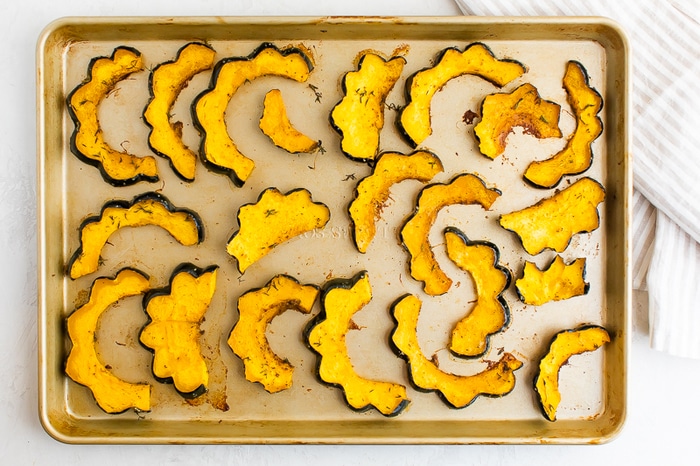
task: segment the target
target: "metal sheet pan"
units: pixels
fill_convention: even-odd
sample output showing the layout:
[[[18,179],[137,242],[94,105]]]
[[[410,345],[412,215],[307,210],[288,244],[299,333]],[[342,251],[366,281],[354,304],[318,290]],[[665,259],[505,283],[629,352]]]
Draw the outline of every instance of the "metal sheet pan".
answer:
[[[65,18],[50,24],[40,38],[37,49],[39,284],[39,413],[46,431],[56,439],[70,443],[448,443],[600,443],[614,438],[625,419],[630,297],[628,236],[631,183],[628,46],[623,31],[605,18],[411,18],[192,17],[188,18]],[[506,349],[523,361],[514,391],[503,398],[480,397],[466,409],[450,409],[434,394],[411,389],[404,362],[389,350],[388,338],[393,326],[387,307],[404,292],[422,293],[406,272],[406,254],[397,240],[396,229],[411,211],[420,185],[412,181],[395,186],[379,225],[379,233],[367,255],[358,254],[353,247],[345,210],[357,180],[369,173],[369,166],[348,160],[339,150],[339,138],[328,123],[329,110],[342,98],[340,80],[363,50],[402,54],[408,60],[400,80],[389,95],[380,149],[409,153],[411,149],[394,127],[395,109],[405,103],[403,82],[408,75],[428,65],[444,47],[463,48],[477,40],[489,46],[497,57],[509,57],[527,65],[528,72],[510,86],[532,81],[544,97],[562,104],[561,130],[567,136],[574,124],[561,83],[565,61],[575,59],[583,63],[605,103],[601,115],[605,129],[594,145],[594,166],[585,174],[603,182],[608,196],[601,206],[601,227],[593,233],[578,236],[563,256],[587,256],[588,295],[539,307],[522,305],[512,287],[505,294],[512,315],[509,326],[494,337],[485,358],[464,362],[444,352],[449,327],[468,311],[475,294],[468,275],[451,266],[436,246],[439,261],[460,286],[437,298],[426,298],[419,331],[423,353],[438,356],[442,370],[471,374]],[[257,79],[236,96],[227,113],[227,123],[241,149],[258,163],[254,176],[241,189],[199,164],[196,181],[188,184],[175,177],[164,159],[158,159],[161,181],[114,188],[103,182],[96,169],[79,161],[70,151],[71,122],[66,107],[66,95],[85,78],[89,61],[123,44],[141,50],[148,68],[173,59],[177,50],[189,41],[206,41],[217,51],[217,58],[249,55],[261,42],[305,47],[313,57],[315,68],[307,85],[276,78]],[[192,403],[181,398],[170,386],[157,383],[150,374],[151,354],[138,344],[138,332],[147,320],[138,298],[128,298],[102,316],[98,335],[100,356],[122,379],[152,383],[152,411],[109,415],[100,410],[88,390],[68,379],[62,370],[70,346],[64,327],[66,317],[85,300],[92,280],[131,265],[145,271],[156,287],[165,286],[173,269],[181,262],[220,266],[218,289],[203,325],[203,350],[212,376],[209,392]],[[237,317],[236,300],[246,290],[264,285],[276,273],[286,273],[305,283],[321,285],[331,278],[350,277],[362,270],[368,270],[374,291],[372,303],[355,317],[358,330],[348,334],[348,350],[359,374],[409,385],[410,408],[394,419],[372,410],[360,414],[347,408],[339,389],[323,385],[315,378],[315,356],[305,347],[301,331],[310,317],[289,311],[273,321],[268,333],[272,347],[296,366],[292,389],[272,395],[244,379],[242,363],[225,343]],[[509,136],[507,153],[492,162],[478,153],[472,126],[461,118],[468,109],[477,112],[482,97],[498,90],[482,80],[467,76],[451,80],[433,100],[433,135],[421,145],[439,155],[447,169],[433,181],[445,182],[461,171],[476,173],[504,194],[489,212],[466,206],[452,206],[441,212],[431,234],[432,245],[440,245],[443,226],[457,225],[473,239],[487,239],[500,247],[501,261],[517,277],[527,256],[513,235],[497,227],[498,215],[532,204],[546,195],[522,183],[521,174],[533,154],[552,154],[565,140],[537,140],[518,131]],[[178,245],[157,228],[125,229],[111,237],[98,273],[72,281],[65,274],[66,263],[77,247],[79,223],[111,199],[130,199],[145,191],[160,191],[176,205],[199,211],[205,222],[207,241],[190,249]],[[285,191],[304,186],[331,207],[332,221],[324,228],[283,244],[241,276],[223,244],[237,228],[235,211],[271,185]],[[531,385],[537,362],[555,332],[584,323],[604,324],[614,338],[601,350],[573,358],[560,374],[563,399],[556,422],[547,422],[539,411]],[[109,143],[139,155],[150,154],[141,115],[148,98],[148,70],[125,79],[100,107],[100,121]],[[283,90],[291,119],[304,132],[322,141],[325,153],[289,155],[266,140],[257,128],[264,93],[274,86]],[[183,123],[183,140],[196,148],[200,138],[192,124],[188,103],[209,84],[210,72],[194,78],[177,101],[172,115]],[[554,256],[545,252],[534,259],[541,267]]]

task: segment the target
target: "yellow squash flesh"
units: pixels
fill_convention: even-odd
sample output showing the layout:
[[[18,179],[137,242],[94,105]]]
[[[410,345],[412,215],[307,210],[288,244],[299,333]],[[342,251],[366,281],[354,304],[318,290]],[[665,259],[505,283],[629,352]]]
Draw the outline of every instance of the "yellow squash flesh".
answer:
[[[553,301],[559,301],[586,294],[590,285],[585,280],[585,258],[579,258],[569,264],[565,264],[563,258],[557,255],[553,262],[544,270],[539,270],[534,263],[526,261],[522,277],[515,282],[517,293],[523,303],[537,306]]]
[[[290,153],[307,153],[315,151],[319,146],[319,142],[310,138],[296,129],[291,123],[288,117],[286,109],[280,90],[274,88],[265,95],[263,106],[263,112],[259,122],[259,126],[264,134],[269,137],[274,144]]]

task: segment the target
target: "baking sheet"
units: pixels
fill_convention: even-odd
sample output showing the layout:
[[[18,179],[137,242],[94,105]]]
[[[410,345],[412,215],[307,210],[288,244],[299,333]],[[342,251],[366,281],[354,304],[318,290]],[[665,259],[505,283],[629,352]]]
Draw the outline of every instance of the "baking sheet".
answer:
[[[609,441],[623,425],[626,401],[626,366],[630,291],[627,254],[628,203],[631,189],[628,153],[628,59],[625,38],[616,26],[604,19],[378,18],[69,18],[50,24],[40,39],[38,50],[38,90],[40,277],[40,415],[47,432],[61,441],[84,443],[573,443]],[[504,193],[489,212],[475,206],[451,206],[441,211],[430,237],[440,264],[456,282],[447,294],[429,299],[407,273],[407,255],[398,242],[396,230],[410,213],[421,185],[414,181],[397,184],[378,224],[378,234],[365,256],[354,250],[346,210],[357,181],[371,172],[368,166],[344,158],[327,116],[342,96],[340,80],[364,49],[405,56],[407,63],[389,98],[379,149],[409,153],[411,149],[394,128],[395,108],[404,104],[404,78],[428,65],[444,47],[465,47],[476,40],[487,44],[498,58],[514,58],[527,66],[529,72],[503,89],[508,90],[531,81],[543,97],[562,104],[561,129],[568,136],[575,126],[561,84],[565,62],[575,58],[585,65],[593,86],[604,96],[604,133],[594,144],[594,166],[585,174],[603,182],[608,197],[601,207],[601,227],[591,234],[577,236],[563,256],[568,260],[585,255],[590,291],[586,296],[535,308],[519,302],[512,286],[505,294],[512,318],[506,330],[493,336],[486,360],[497,360],[499,351],[510,351],[523,362],[514,391],[503,398],[480,397],[464,410],[449,409],[435,393],[422,393],[410,388],[404,361],[392,353],[387,340],[393,326],[387,307],[407,291],[424,299],[418,336],[425,355],[438,357],[441,369],[467,375],[484,369],[483,359],[461,361],[444,351],[451,326],[468,312],[475,297],[470,277],[449,263],[441,246],[444,226],[457,226],[471,239],[486,239],[499,246],[500,262],[518,277],[526,255],[515,236],[497,227],[497,216],[529,205],[554,192],[531,189],[520,178],[532,157],[545,158],[563,147],[565,140],[536,140],[517,131],[509,137],[507,151],[494,162],[478,154],[472,126],[462,119],[467,110],[478,112],[482,97],[498,89],[470,75],[452,80],[433,98],[433,135],[420,145],[438,154],[446,169],[432,181],[445,182],[462,171],[474,173]],[[189,41],[206,41],[217,51],[217,58],[248,55],[264,41],[280,46],[303,46],[313,57],[315,68],[306,84],[268,76],[254,81],[237,93],[227,111],[228,129],[242,152],[257,162],[255,172],[241,189],[199,164],[195,182],[188,184],[175,177],[165,159],[158,158],[161,181],[117,188],[105,184],[96,169],[77,160],[68,147],[73,125],[66,110],[65,96],[85,78],[89,61],[123,44],[140,50],[149,69],[173,57]],[[153,384],[151,412],[108,415],[98,408],[88,390],[65,377],[62,366],[70,346],[64,330],[65,318],[86,299],[90,284],[98,276],[113,276],[121,267],[135,267],[149,274],[154,287],[165,286],[174,268],[182,262],[220,266],[218,288],[203,325],[202,347],[212,376],[208,394],[187,402],[169,386],[154,381],[150,370],[152,355],[138,344],[138,332],[147,321],[139,297],[124,299],[101,317],[98,338],[100,357],[123,379]],[[410,408],[391,420],[372,410],[360,414],[347,408],[339,389],[322,385],[315,377],[316,356],[305,347],[301,331],[311,317],[290,310],[272,321],[268,334],[272,348],[296,366],[293,389],[272,395],[244,379],[242,364],[225,342],[237,318],[236,298],[249,289],[262,286],[277,273],[286,273],[305,283],[320,285],[333,278],[349,278],[367,269],[373,289],[373,301],[354,318],[358,328],[348,334],[348,351],[360,375],[409,385]],[[121,230],[110,238],[97,273],[72,281],[64,275],[65,264],[78,245],[78,225],[110,199],[130,200],[144,191],[161,191],[173,204],[199,212],[205,222],[206,240],[199,246],[185,248],[154,227]],[[329,225],[281,245],[241,275],[224,247],[237,227],[236,210],[272,185],[284,192],[303,186],[332,210]],[[560,374],[563,400],[554,424],[542,418],[531,387],[536,364],[555,332],[584,323],[604,324],[614,339],[601,350],[573,358]],[[100,120],[108,143],[140,155],[152,154],[147,145],[148,129],[140,117],[148,100],[148,70],[129,76],[100,106]],[[274,87],[282,90],[291,120],[302,132],[322,141],[323,151],[293,156],[273,146],[257,128],[264,92]],[[183,140],[192,148],[199,146],[199,135],[191,123],[189,104],[209,84],[210,72],[197,75],[179,97],[171,117],[183,123]],[[546,252],[533,259],[542,267],[554,257]]]

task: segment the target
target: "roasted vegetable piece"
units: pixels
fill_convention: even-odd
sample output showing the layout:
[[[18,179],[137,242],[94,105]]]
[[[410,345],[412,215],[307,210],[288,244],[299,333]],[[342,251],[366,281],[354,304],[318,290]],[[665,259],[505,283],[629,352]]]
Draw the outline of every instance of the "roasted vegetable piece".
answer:
[[[559,125],[560,106],[553,102],[547,101],[541,98],[536,88],[530,84],[523,84],[510,93],[498,93],[489,95],[484,98],[481,108],[481,120],[474,127],[474,132],[479,144],[480,152],[493,160],[505,151],[507,137],[515,127],[522,127],[524,132],[540,139],[561,137]]]
[[[289,120],[286,109],[280,90],[274,88],[265,95],[263,106],[263,112],[259,122],[259,126],[264,134],[269,137],[273,144],[291,153],[307,153],[315,151],[319,146],[319,142],[312,139],[300,132],[293,126]]]
[[[443,51],[438,58],[435,66],[418,71],[406,81],[406,94],[407,104],[401,112],[397,123],[401,131],[414,146],[420,144],[432,133],[430,108],[433,96],[438,91],[451,79],[464,75],[476,75],[500,87],[519,77],[526,71],[524,65],[512,60],[502,60],[496,59],[489,48],[481,43],[472,43],[462,53],[456,48],[449,48]]]
[[[563,150],[547,160],[531,163],[525,173],[524,178],[535,186],[549,188],[556,186],[563,176],[581,174],[591,166],[593,156],[591,146],[592,142],[602,133],[603,127],[601,119],[597,116],[603,105],[603,100],[600,94],[589,85],[589,79],[585,68],[579,63],[571,60],[567,65],[566,71],[563,81],[563,85],[567,93],[567,100],[573,111],[576,119],[576,127]]]
[[[100,316],[108,310],[109,306],[123,298],[143,294],[149,289],[149,278],[135,269],[123,269],[113,278],[101,277],[95,280],[91,287],[88,302],[76,309],[67,319],[67,331],[72,344],[65,366],[66,373],[72,380],[89,388],[100,408],[111,414],[121,413],[131,408],[141,411],[150,411],[150,385],[143,383],[129,383],[115,376],[99,359],[96,346],[96,337]]]
[[[181,178],[186,181],[193,181],[195,176],[197,155],[182,142],[182,123],[171,123],[170,116],[172,107],[181,92],[195,75],[213,67],[215,52],[210,46],[202,43],[189,43],[180,49],[175,60],[158,65],[150,74],[149,83],[151,99],[144,111],[144,119],[151,129],[149,134],[148,143],[152,150],[157,154],[168,159],[173,170]]]
[[[469,273],[474,282],[477,296],[476,303],[467,316],[458,322],[452,332],[451,336],[450,351],[457,355],[472,357],[479,356],[487,352],[490,335],[499,332],[507,326],[509,319],[509,310],[506,302],[503,293],[510,283],[511,273],[505,268],[498,265],[499,251],[494,244],[483,241],[470,241],[460,230],[450,227],[445,230],[446,247],[448,257],[459,267]]]
[[[80,245],[68,263],[69,276],[73,279],[95,272],[99,266],[100,253],[111,235],[121,228],[154,225],[163,228],[181,244],[186,246],[190,246],[200,243],[204,237],[203,223],[197,214],[189,210],[174,207],[162,194],[150,192],[137,196],[132,202],[122,201],[112,201],[105,204],[102,209],[100,215],[87,218],[80,226]]]
[[[342,84],[343,98],[333,109],[330,116],[331,124],[341,136],[341,149],[345,155],[351,159],[362,162],[368,162],[374,160],[378,153],[380,133],[384,125],[384,109],[386,98],[400,76],[406,61],[403,57],[397,56],[386,60],[372,52],[364,51],[358,63],[358,70],[349,72],[343,77]]]
[[[558,252],[564,252],[574,234],[594,231],[599,225],[599,214],[597,208],[598,204],[604,200],[605,194],[604,188],[596,181],[590,178],[582,178],[572,185],[550,197],[522,210],[502,215],[499,221],[501,226],[516,233],[519,237],[525,250],[532,255],[536,255],[546,248],[550,248]]]
[[[355,197],[348,208],[352,223],[354,240],[359,252],[365,253],[376,233],[376,221],[380,218],[385,202],[389,199],[391,187],[395,184],[408,179],[413,179],[426,183],[443,170],[442,164],[435,154],[427,151],[417,151],[407,155],[395,152],[385,152],[378,157],[371,174],[359,181],[354,193]]]
[[[195,398],[207,392],[209,377],[208,369],[201,352],[200,337],[202,332],[200,327],[216,289],[217,265],[203,269],[188,263],[178,267],[173,274],[168,288],[151,290],[144,299],[144,306],[150,320],[140,332],[140,343],[154,353],[152,371],[157,380],[167,383],[172,382],[177,392],[185,398]]]
[[[324,287],[321,298],[322,309],[316,318],[312,320],[306,330],[308,346],[318,354],[317,375],[325,383],[338,386],[343,390],[347,404],[354,410],[363,411],[373,407],[385,416],[397,416],[409,403],[405,387],[396,383],[370,380],[357,375],[348,354],[346,339],[354,315],[370,302],[373,295],[367,272],[361,272],[351,279],[337,279],[330,282]]]
[[[423,391],[437,391],[440,397],[452,408],[463,408],[469,405],[480,395],[498,397],[508,394],[513,390],[516,381],[514,371],[521,367],[522,363],[509,353],[504,353],[499,361],[489,363],[487,369],[473,375],[457,375],[441,371],[435,363],[423,355],[419,343],[417,333],[418,318],[422,302],[414,295],[407,295],[397,301],[392,308],[392,315],[397,324],[391,335],[391,342],[395,351],[407,361],[409,378],[416,388]]]
[[[193,119],[203,136],[200,153],[204,163],[212,170],[229,176],[236,186],[242,186],[249,177],[255,166],[255,162],[240,152],[229,134],[225,119],[225,113],[233,95],[245,84],[263,76],[278,76],[301,82],[306,81],[313,67],[309,58],[300,49],[292,48],[281,50],[269,43],[264,43],[248,57],[230,57],[219,61],[214,68],[211,86],[197,97],[193,104]]]
[[[125,152],[116,151],[105,141],[98,117],[98,109],[101,102],[116,86],[121,81],[130,75],[143,69],[143,60],[139,51],[128,47],[117,47],[111,57],[99,57],[92,60],[88,68],[88,78],[67,96],[68,111],[76,127],[71,138],[71,148],[73,153],[84,162],[97,167],[105,181],[115,186],[131,185],[140,181],[156,181],[158,177],[157,165],[154,156],[139,157]]]
[[[403,226],[400,233],[403,244],[410,256],[409,266],[411,275],[414,279],[424,282],[424,291],[428,294],[433,296],[443,294],[449,290],[452,281],[444,272],[438,264],[429,242],[429,236],[430,230],[437,217],[439,211],[446,206],[456,204],[477,204],[488,210],[501,193],[497,190],[487,188],[481,179],[471,174],[463,174],[455,177],[447,184],[433,184],[423,188],[418,197],[416,210]]]
[[[548,352],[540,361],[534,381],[534,387],[538,397],[538,401],[545,417],[551,421],[556,421],[556,412],[561,400],[561,394],[559,390],[559,372],[561,368],[572,356],[586,352],[593,351],[610,341],[610,337],[606,329],[599,326],[591,325],[563,331],[557,333],[550,344]]]
[[[227,252],[237,259],[238,269],[242,274],[251,265],[269,253],[278,245],[292,238],[315,229],[324,227],[330,218],[330,210],[323,204],[312,201],[310,192],[305,189],[297,189],[284,194],[275,188],[269,188],[262,192],[255,204],[248,204],[241,207],[237,216],[240,229],[233,234],[227,245]]]
[[[589,288],[589,283],[585,282],[585,258],[579,258],[569,264],[565,264],[563,258],[558,255],[545,270],[540,270],[534,263],[526,261],[522,278],[516,280],[515,284],[518,295],[523,303],[537,306],[552,301],[559,301],[586,294]]]
[[[251,290],[239,297],[238,302],[239,319],[233,328],[228,339],[228,344],[236,355],[244,362],[246,380],[261,383],[267,392],[275,393],[288,389],[292,386],[294,368],[287,360],[280,357],[271,349],[266,334],[267,327],[275,317],[290,309],[307,314],[311,312],[319,291],[315,285],[302,285],[293,278],[286,275],[277,275],[262,288]]]

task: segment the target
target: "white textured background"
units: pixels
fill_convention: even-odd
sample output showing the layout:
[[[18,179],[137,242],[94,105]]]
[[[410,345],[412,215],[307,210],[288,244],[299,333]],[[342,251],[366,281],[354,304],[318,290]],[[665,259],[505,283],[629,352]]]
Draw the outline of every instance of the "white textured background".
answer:
[[[621,435],[609,444],[598,446],[126,446],[69,446],[53,441],[40,427],[37,412],[36,276],[35,123],[35,43],[42,29],[52,20],[62,16],[85,15],[391,15],[454,15],[460,13],[451,0],[240,0],[192,0],[188,2],[169,0],[125,0],[107,2],[95,0],[22,0],[0,4],[0,252],[3,264],[0,268],[1,323],[0,332],[0,464],[16,465],[35,464],[108,465],[171,464],[328,465],[421,464],[459,465],[600,464],[698,464],[697,439],[700,402],[696,394],[700,386],[700,361],[672,357],[649,349],[645,294],[636,294],[629,373],[629,402],[627,423]]]

